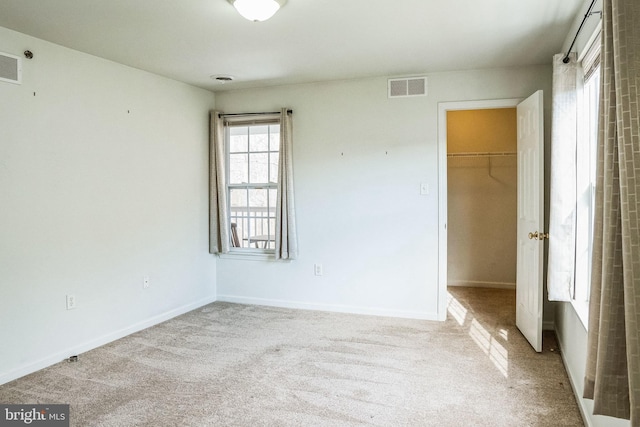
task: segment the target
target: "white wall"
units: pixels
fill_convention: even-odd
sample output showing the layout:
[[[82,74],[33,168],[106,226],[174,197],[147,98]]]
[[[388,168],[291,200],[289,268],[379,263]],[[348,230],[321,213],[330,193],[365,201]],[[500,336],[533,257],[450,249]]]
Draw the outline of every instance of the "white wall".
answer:
[[[522,68],[428,74],[429,96],[416,98],[386,99],[387,79],[382,77],[347,81],[287,86],[217,93],[216,107],[226,112],[274,111],[284,106],[294,109],[294,155],[300,250],[300,258],[292,262],[251,261],[221,258],[218,263],[218,298],[222,300],[436,319],[437,315],[438,289],[438,175],[437,144],[438,102],[526,97],[538,89],[550,90],[551,68],[545,65]],[[313,263],[323,263],[324,276],[313,276]],[[420,182],[429,183],[430,195],[420,196]]]
[[[557,309],[555,318],[556,324],[556,331],[566,368],[573,385],[579,405],[588,426],[597,427],[629,427],[631,422],[610,417],[593,415],[593,401],[582,397],[584,386],[584,379],[586,364],[587,342],[587,331],[585,326],[579,318],[573,306],[569,303],[557,303]],[[600,22],[598,15],[588,18],[572,50],[581,54],[588,46],[587,44]],[[561,52],[566,53],[574,38],[577,30],[592,0],[585,0],[582,10],[576,17],[572,30],[568,34]],[[597,0],[593,10],[602,11],[602,0]]]
[[[34,52],[34,60],[24,60],[23,85],[0,83],[0,384],[22,375],[161,320],[215,299],[216,258],[207,253],[208,113],[216,101],[212,93],[0,28],[0,51],[21,56],[25,48]],[[75,294],[78,308],[66,311],[66,294]],[[142,285],[145,274],[151,278],[151,287],[144,291]]]

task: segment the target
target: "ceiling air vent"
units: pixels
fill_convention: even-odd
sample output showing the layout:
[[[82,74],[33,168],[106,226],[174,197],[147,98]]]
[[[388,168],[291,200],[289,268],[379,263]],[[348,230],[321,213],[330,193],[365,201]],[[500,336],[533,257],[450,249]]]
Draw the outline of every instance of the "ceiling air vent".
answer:
[[[22,69],[21,58],[16,56],[0,52],[0,81],[3,81],[17,84],[21,84],[21,75]]]
[[[427,77],[411,77],[405,78],[388,79],[388,97],[391,98],[403,97],[426,96],[427,94]]]

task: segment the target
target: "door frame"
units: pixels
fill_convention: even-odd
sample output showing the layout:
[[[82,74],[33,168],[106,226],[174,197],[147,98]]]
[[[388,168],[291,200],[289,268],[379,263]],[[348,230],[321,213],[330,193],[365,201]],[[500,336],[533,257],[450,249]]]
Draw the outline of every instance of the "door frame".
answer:
[[[438,202],[439,206],[438,221],[439,225],[438,240],[438,320],[442,321],[446,320],[448,299],[447,294],[448,272],[447,263],[448,237],[447,224],[448,218],[447,145],[447,112],[458,110],[476,110],[500,108],[515,108],[525,98],[507,98],[503,99],[438,102]]]

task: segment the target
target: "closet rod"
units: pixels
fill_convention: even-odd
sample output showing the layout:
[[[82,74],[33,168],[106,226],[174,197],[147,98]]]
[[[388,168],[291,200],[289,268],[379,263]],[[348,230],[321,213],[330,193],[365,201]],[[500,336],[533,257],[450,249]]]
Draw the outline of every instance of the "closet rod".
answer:
[[[497,157],[514,156],[518,153],[514,152],[466,152],[461,153],[452,153],[447,155],[447,157]]]

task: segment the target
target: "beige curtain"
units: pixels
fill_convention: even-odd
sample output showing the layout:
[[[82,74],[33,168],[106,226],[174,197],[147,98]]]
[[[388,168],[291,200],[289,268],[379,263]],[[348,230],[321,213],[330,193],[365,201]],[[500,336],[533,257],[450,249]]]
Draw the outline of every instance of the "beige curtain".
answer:
[[[210,224],[209,225],[209,252],[213,254],[229,252],[230,246],[230,226],[227,214],[227,195],[226,186],[224,120],[220,116],[220,112],[214,111],[210,117],[210,128],[209,163],[210,167],[209,200],[210,204],[209,209]]]
[[[297,258],[298,252],[298,248],[294,202],[293,163],[292,136],[292,119],[286,108],[282,108],[281,113],[280,146],[278,180],[278,188],[276,212],[276,221],[275,254],[276,259],[287,259],[292,260]]]
[[[552,124],[551,149],[549,242],[547,282],[548,286],[548,299],[552,301],[570,301],[573,295],[576,255],[576,210],[577,206],[576,189],[577,165],[577,67],[575,54],[570,54],[568,64],[563,62],[564,54],[556,54],[553,59]]]
[[[632,426],[640,426],[640,182],[640,115],[638,110],[640,97],[640,0],[603,0],[603,25],[601,55],[601,93],[593,261],[589,322],[587,364],[584,396],[594,400],[594,413],[629,419]]]

